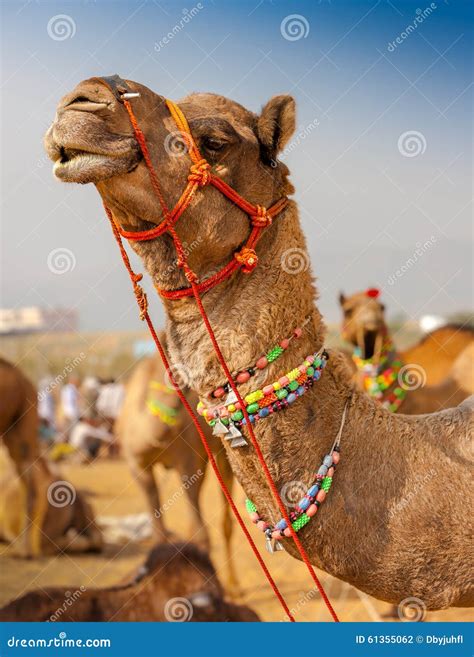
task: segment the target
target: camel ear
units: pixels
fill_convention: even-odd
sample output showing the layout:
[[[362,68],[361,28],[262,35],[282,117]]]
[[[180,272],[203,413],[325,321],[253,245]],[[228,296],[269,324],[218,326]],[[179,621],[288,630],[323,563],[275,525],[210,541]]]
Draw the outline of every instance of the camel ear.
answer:
[[[271,98],[264,107],[257,123],[257,135],[268,156],[273,159],[285,146],[295,130],[295,101],[290,95],[279,95]]]
[[[341,291],[339,294],[339,303],[341,307],[343,306],[346,300],[346,298],[343,292]]]

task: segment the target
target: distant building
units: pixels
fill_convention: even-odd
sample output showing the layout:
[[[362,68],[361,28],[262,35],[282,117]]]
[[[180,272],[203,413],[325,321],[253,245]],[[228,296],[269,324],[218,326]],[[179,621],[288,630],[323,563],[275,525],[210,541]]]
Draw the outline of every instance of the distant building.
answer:
[[[68,332],[78,330],[78,314],[76,310],[67,308],[59,308],[47,309],[33,306],[29,307],[6,309],[4,308],[0,309],[0,335],[4,335],[25,334],[37,332]]]

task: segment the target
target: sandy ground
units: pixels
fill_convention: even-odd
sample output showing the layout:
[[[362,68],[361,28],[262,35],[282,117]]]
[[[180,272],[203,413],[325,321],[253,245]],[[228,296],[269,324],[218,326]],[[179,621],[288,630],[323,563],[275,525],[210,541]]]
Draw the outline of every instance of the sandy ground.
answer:
[[[107,545],[102,554],[80,555],[64,555],[28,561],[13,558],[7,545],[0,545],[0,605],[30,589],[58,585],[71,588],[113,585],[141,564],[151,544],[151,539],[139,543],[131,542],[121,545]],[[83,490],[98,515],[119,516],[143,512],[145,507],[141,494],[128,472],[126,465],[120,460],[114,461],[101,459],[90,465],[62,465],[63,472],[77,488]],[[250,528],[269,568],[298,621],[329,621],[329,615],[317,593],[313,590],[305,566],[282,552],[269,556],[264,549],[263,536],[249,523]],[[235,599],[252,607],[264,621],[285,620],[283,612],[260,569],[238,526],[234,523],[233,551],[240,582],[241,592]],[[380,621],[390,606],[367,596],[321,572],[321,579],[342,621]],[[212,548],[211,556],[223,585],[226,581],[226,566],[220,528],[222,501],[212,473],[208,471],[203,489],[204,517],[210,533]],[[185,495],[174,500],[169,526],[181,539],[189,540],[187,509]],[[427,614],[426,621],[466,621],[474,619],[472,611],[465,609],[452,609]],[[157,475],[161,484],[162,499],[165,503],[181,486],[174,472],[157,469]],[[233,496],[246,519],[243,491],[236,484]]]

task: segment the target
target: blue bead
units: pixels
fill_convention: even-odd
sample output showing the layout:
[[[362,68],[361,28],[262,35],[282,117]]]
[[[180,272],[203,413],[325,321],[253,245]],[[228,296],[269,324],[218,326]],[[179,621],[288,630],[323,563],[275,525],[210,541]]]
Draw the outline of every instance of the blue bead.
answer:
[[[317,380],[316,381],[320,379],[321,375],[321,372],[319,370],[315,370],[314,374],[313,375],[313,379]]]
[[[250,414],[249,417],[251,423],[253,424],[255,421],[255,415]]]
[[[317,473],[318,474],[324,476],[327,474],[328,468],[326,465],[321,465]]]
[[[244,417],[241,421],[242,426],[243,425],[246,425],[247,423],[246,417],[245,419]]]
[[[330,467],[331,467],[333,462],[332,457],[331,455],[326,455],[323,460],[323,464],[329,468]]]
[[[309,489],[308,493],[308,496],[315,497],[317,493],[319,490],[319,486],[316,484]]]
[[[310,500],[306,498],[302,498],[298,504],[298,507],[304,511],[308,508],[310,504]]]
[[[305,390],[304,386],[299,386],[296,392],[300,395],[300,396],[304,394]]]
[[[260,410],[258,414],[261,418],[267,417],[269,414],[269,409],[266,407],[265,407],[261,409]]]
[[[297,397],[294,393],[290,393],[287,398],[286,400],[288,403],[289,404],[293,403],[297,398]]]
[[[275,528],[282,531],[287,528],[287,524],[285,520],[286,519],[281,519],[275,526]]]

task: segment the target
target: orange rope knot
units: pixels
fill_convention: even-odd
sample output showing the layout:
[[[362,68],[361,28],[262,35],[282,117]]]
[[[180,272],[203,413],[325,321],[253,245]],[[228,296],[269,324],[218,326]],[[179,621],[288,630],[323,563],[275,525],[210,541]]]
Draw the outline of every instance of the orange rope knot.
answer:
[[[134,293],[136,297],[140,312],[139,316],[141,320],[144,320],[148,311],[148,303],[147,296],[142,287],[138,283],[134,281]],[[141,280],[142,275],[139,275]]]
[[[254,270],[258,263],[258,257],[254,249],[243,247],[240,251],[235,253],[234,256],[237,261],[242,267],[243,273],[249,274]]]
[[[188,177],[188,181],[198,184],[201,187],[208,185],[211,179],[211,166],[205,159],[201,159],[190,167],[190,173]]]
[[[189,267],[185,267],[185,275],[187,279],[191,284],[199,282],[198,281],[198,277]]]
[[[257,214],[251,215],[252,225],[256,227],[263,228],[267,227],[267,226],[271,225],[272,221],[272,217],[268,214],[267,210],[264,206],[258,205],[256,207]]]

